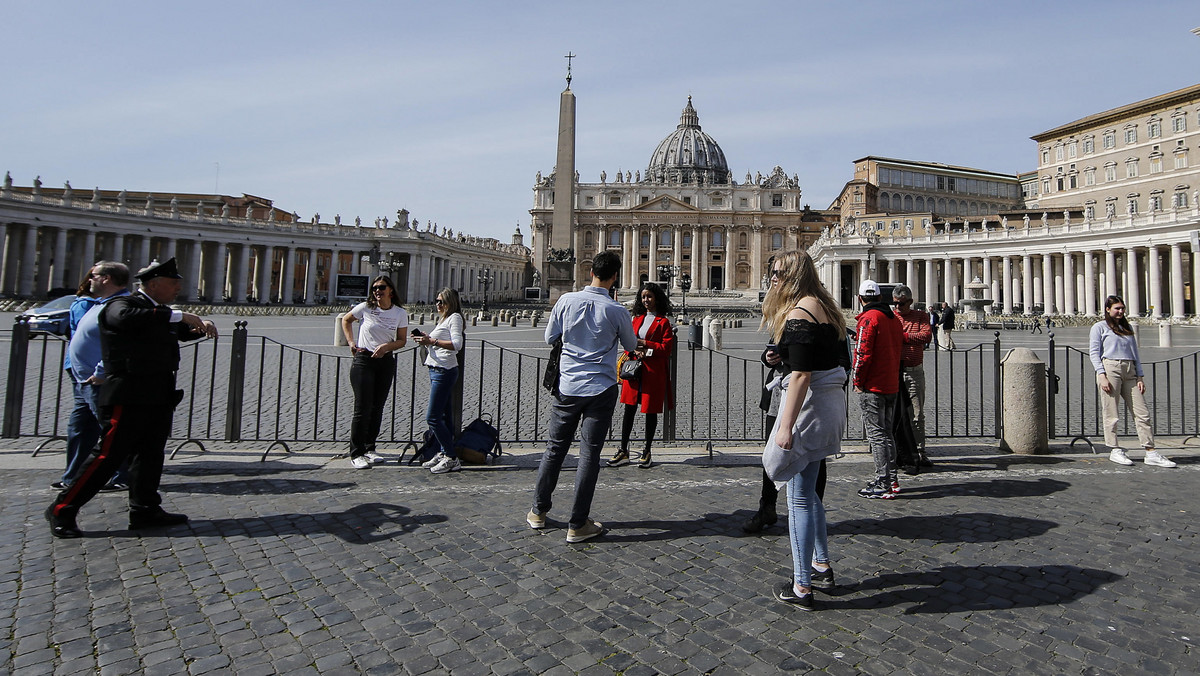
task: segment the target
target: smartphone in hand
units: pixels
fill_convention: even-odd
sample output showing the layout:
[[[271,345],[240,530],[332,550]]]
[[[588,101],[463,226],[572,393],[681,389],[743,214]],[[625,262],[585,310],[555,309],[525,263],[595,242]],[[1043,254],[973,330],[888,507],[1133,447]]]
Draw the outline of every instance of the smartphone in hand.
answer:
[[[424,333],[418,328],[413,328],[411,331],[411,335],[416,337],[420,337],[424,335]]]

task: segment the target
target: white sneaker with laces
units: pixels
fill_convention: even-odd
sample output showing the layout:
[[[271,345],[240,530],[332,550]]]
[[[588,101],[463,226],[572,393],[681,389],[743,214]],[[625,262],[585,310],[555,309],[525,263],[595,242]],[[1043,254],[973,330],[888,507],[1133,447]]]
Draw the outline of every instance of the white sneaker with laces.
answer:
[[[1177,467],[1178,464],[1166,458],[1155,450],[1147,450],[1144,462],[1147,466],[1148,465],[1166,468],[1172,468]]]
[[[443,461],[446,457],[443,452],[437,452],[433,457],[426,461],[420,465],[424,468],[432,468],[436,466]]]
[[[364,455],[372,464],[380,464],[386,461],[385,457],[373,452],[369,452]]]
[[[443,457],[442,461],[430,469],[432,474],[439,474],[452,472],[461,470],[461,461],[457,458]]]
[[[371,461],[364,455],[351,458],[352,466],[356,469],[368,469],[372,467]]]
[[[1109,460],[1119,465],[1129,466],[1135,464],[1132,460],[1128,458],[1125,451],[1120,448],[1113,448],[1110,453]]]

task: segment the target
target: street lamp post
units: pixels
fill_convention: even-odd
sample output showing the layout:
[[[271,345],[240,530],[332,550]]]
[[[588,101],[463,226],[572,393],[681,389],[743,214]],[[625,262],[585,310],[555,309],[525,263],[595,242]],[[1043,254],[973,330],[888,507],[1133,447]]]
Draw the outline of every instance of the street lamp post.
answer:
[[[672,284],[672,280],[679,275],[680,268],[676,265],[661,264],[657,266],[657,273],[660,280],[665,279],[667,283],[666,286],[666,291],[668,299],[670,298],[670,292]]]
[[[377,242],[367,254],[362,257],[362,261],[371,265],[375,268],[377,274],[387,274],[391,277],[393,272],[397,272],[404,268],[405,264],[403,260],[397,260],[394,252],[389,252],[383,254]],[[397,303],[402,301],[399,299],[395,299]]]
[[[680,285],[683,296],[682,314],[686,317],[686,293],[690,290],[692,283],[692,279],[689,273],[684,272],[680,278]]]
[[[483,270],[478,273],[477,280],[483,287],[483,300],[482,311],[486,314],[488,311],[488,292],[491,285],[495,282],[495,278],[490,270]]]

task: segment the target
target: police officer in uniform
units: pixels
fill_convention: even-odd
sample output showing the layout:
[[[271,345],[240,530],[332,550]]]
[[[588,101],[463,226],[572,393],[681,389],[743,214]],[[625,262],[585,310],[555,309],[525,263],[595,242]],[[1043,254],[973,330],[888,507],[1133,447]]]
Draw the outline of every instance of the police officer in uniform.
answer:
[[[187,516],[163,511],[159,492],[166,442],[171,430],[173,411],[184,393],[174,387],[180,355],[178,341],[217,336],[215,325],[193,314],[171,309],[167,304],[175,300],[183,286],[174,257],[162,263],[153,263],[135,275],[142,285],[137,293],[113,299],[105,305],[98,319],[106,379],[100,388],[99,401],[103,434],[100,450],[93,452],[76,481],[60,493],[45,513],[55,538],[79,538],[82,534],[75,521],[79,509],[97,494],[120,464],[129,457],[129,525],[132,530],[186,524]]]

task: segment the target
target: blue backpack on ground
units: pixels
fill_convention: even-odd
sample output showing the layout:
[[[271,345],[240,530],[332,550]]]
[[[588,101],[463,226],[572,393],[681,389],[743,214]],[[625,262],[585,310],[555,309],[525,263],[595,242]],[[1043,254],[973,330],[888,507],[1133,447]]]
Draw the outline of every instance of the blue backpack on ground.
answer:
[[[486,413],[481,417],[476,419],[463,428],[455,443],[455,450],[462,463],[479,465],[486,464],[494,464],[502,454],[502,447],[499,440],[499,430],[491,423],[492,417]]]

